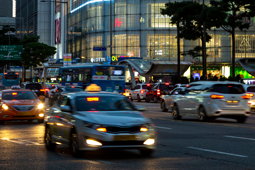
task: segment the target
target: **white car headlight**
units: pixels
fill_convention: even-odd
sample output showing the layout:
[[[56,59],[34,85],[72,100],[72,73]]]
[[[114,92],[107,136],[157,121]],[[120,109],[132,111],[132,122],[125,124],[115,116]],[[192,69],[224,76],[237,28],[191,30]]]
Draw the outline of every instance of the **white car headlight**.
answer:
[[[41,102],[37,107],[39,109],[45,108],[44,107],[44,106]]]

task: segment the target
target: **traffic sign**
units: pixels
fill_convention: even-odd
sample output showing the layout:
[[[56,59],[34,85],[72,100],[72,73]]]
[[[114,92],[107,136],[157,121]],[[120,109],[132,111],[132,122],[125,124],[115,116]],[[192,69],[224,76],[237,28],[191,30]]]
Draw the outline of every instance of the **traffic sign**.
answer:
[[[108,49],[105,47],[93,47],[93,51],[106,51]]]
[[[21,55],[23,51],[23,46],[21,45],[0,45],[0,60],[22,60]]]

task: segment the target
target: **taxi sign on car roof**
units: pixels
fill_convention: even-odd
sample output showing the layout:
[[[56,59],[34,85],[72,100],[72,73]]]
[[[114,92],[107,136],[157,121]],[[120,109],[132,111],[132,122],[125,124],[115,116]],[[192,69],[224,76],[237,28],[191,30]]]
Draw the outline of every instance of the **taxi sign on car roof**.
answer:
[[[21,87],[19,86],[12,86],[11,89],[21,89]]]
[[[90,92],[97,92],[101,91],[101,90],[100,86],[95,85],[97,84],[92,84],[88,86],[87,86],[85,90],[85,91]]]

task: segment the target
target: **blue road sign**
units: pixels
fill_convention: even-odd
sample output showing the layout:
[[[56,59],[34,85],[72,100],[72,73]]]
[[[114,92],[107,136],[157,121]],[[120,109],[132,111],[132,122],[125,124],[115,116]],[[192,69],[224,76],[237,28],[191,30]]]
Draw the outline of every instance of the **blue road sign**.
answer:
[[[93,47],[93,51],[106,51],[107,48],[105,47]]]

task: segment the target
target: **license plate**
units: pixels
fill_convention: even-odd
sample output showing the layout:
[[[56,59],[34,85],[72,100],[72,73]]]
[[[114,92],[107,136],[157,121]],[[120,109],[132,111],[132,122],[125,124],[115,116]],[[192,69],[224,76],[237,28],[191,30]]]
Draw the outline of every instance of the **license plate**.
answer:
[[[21,112],[19,113],[17,114],[19,115],[31,115],[31,112]]]
[[[117,135],[115,136],[114,137],[114,141],[125,141],[136,140],[136,136],[134,135]]]

